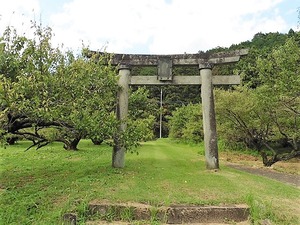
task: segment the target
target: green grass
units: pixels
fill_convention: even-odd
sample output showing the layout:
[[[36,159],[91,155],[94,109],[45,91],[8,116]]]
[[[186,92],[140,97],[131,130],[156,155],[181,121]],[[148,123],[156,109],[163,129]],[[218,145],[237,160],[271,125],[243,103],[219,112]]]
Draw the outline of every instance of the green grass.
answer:
[[[221,161],[221,171],[215,172],[205,170],[205,165],[202,146],[182,144],[166,139],[144,143],[138,150],[139,154],[126,154],[126,167],[122,169],[111,169],[111,147],[106,145],[96,146],[86,140],[80,142],[79,151],[73,152],[63,150],[61,145],[56,143],[38,150],[24,151],[30,143],[26,142],[21,142],[15,146],[10,146],[5,149],[0,148],[0,198],[0,224],[60,224],[62,215],[67,212],[74,211],[80,215],[81,222],[86,219],[86,207],[88,202],[95,199],[117,202],[140,202],[150,204],[154,206],[176,204],[180,203],[185,204],[210,205],[241,203],[248,203],[251,207],[252,218],[255,223],[262,219],[270,219],[276,224],[299,224],[299,203],[300,189],[259,176],[253,175],[223,166]]]

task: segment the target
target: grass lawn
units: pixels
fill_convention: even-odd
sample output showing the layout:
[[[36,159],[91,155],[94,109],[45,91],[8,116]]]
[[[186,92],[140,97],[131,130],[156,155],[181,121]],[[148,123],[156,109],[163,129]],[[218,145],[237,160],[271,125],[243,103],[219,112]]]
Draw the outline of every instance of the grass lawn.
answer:
[[[270,219],[276,224],[300,224],[300,189],[266,178],[246,173],[224,166],[220,160],[221,170],[217,172],[205,170],[205,165],[203,153],[203,146],[180,144],[168,139],[163,139],[156,141],[144,143],[138,149],[139,154],[126,154],[126,167],[122,169],[111,169],[111,156],[112,148],[106,145],[96,146],[87,140],[80,141],[79,151],[73,152],[64,150],[60,144],[55,143],[38,150],[24,151],[30,143],[26,142],[0,149],[0,225],[13,224],[61,224],[61,218],[64,213],[74,211],[78,213],[84,225],[86,208],[88,202],[95,199],[113,202],[136,202],[147,203],[155,206],[175,204],[217,205],[237,203],[247,203],[251,208],[252,219],[255,223],[262,219]]]

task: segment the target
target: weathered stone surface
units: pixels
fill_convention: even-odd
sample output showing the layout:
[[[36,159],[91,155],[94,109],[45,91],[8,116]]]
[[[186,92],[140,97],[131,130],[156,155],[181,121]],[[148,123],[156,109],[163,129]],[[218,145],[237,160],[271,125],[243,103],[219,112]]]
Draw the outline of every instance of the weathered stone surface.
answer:
[[[77,214],[73,213],[66,213],[65,215],[64,213],[63,220],[63,224],[66,225],[76,225],[77,223]]]
[[[202,207],[191,206],[191,207],[180,206],[170,207],[167,213],[168,217],[167,222],[169,224],[174,224],[197,223],[222,223],[230,221],[239,222],[247,220],[249,215],[249,211],[248,207],[244,206],[230,206],[218,207],[214,206]]]
[[[150,220],[154,218],[155,218],[160,221],[163,221],[165,217],[168,208],[162,207],[158,208],[148,205],[136,203],[120,204],[101,203],[95,202],[93,202],[89,204],[89,214],[94,215],[92,214],[97,214],[101,216],[105,216],[105,214],[113,212],[114,215],[116,220],[121,220],[122,214],[125,210],[130,211],[132,215],[132,219],[135,220]]]
[[[173,76],[173,79],[169,81],[162,81],[158,79],[157,80],[157,76],[131,76],[130,79],[130,85],[156,85],[160,86],[167,85],[202,85],[201,76]],[[212,76],[212,81],[213,85],[229,85],[240,84],[240,76],[236,75],[225,75],[221,76]]]
[[[177,224],[200,223],[215,223],[238,222],[247,221],[249,214],[249,207],[246,205],[218,206],[184,206],[178,205],[167,207],[154,207],[149,205],[134,203],[122,204],[118,204],[100,203],[94,202],[89,205],[89,210],[90,214],[104,215],[112,211],[113,209],[115,217],[114,220],[122,220],[122,211],[129,209],[132,214],[132,219],[137,221],[144,220],[149,221],[154,219],[161,222],[169,224]]]
[[[117,65],[122,64],[136,66],[157,66],[159,58],[163,57],[163,59],[167,57],[171,59],[174,65],[198,65],[207,61],[214,64],[220,64],[237,62],[240,58],[240,56],[247,55],[249,49],[243,49],[239,50],[227,52],[212,53],[212,54],[205,52],[199,52],[195,54],[182,54],[162,55],[158,55],[136,54],[111,54],[111,59],[110,63],[113,65]],[[99,52],[95,52],[91,51],[89,55],[90,57],[94,54],[104,55],[108,53]]]
[[[202,84],[201,89],[202,108],[203,116],[204,143],[205,150],[206,166],[207,169],[219,169],[218,150],[217,136],[216,123],[215,113],[214,98],[213,92],[212,73],[211,67],[210,63],[205,65],[199,65],[200,72]]]
[[[119,68],[119,77],[118,84],[120,88],[118,92],[118,96],[117,97],[118,99],[116,111],[117,117],[121,122],[119,128],[119,132],[115,135],[114,139],[114,143],[112,159],[112,166],[115,168],[123,168],[125,165],[125,152],[126,150],[124,146],[122,146],[120,139],[120,135],[124,132],[125,132],[127,125],[126,120],[128,112],[128,104],[129,86],[130,68],[124,65]]]

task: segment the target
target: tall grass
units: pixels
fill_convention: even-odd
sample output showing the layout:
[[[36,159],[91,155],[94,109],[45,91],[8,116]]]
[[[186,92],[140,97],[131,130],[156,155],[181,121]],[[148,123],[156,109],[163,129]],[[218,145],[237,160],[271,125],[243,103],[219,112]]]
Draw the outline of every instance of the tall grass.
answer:
[[[139,154],[126,154],[126,167],[122,169],[115,169],[111,167],[111,147],[106,145],[96,146],[86,139],[80,142],[79,151],[65,151],[60,144],[56,143],[38,150],[24,151],[30,143],[21,142],[15,146],[0,149],[0,186],[1,190],[0,211],[0,224],[59,224],[64,213],[73,211],[78,213],[83,224],[87,217],[87,206],[88,202],[95,199],[113,202],[137,202],[146,203],[156,206],[160,205],[183,204],[208,205],[247,203],[251,205],[254,222],[267,218],[278,223],[297,224],[299,220],[298,211],[300,190],[294,187],[262,177],[253,175],[226,167],[221,163],[221,171],[215,172],[205,170],[203,151],[202,146],[176,143],[168,139],[162,139],[157,141],[144,143],[138,150]],[[256,201],[261,206],[266,206],[271,213],[258,214],[254,210],[258,208]]]

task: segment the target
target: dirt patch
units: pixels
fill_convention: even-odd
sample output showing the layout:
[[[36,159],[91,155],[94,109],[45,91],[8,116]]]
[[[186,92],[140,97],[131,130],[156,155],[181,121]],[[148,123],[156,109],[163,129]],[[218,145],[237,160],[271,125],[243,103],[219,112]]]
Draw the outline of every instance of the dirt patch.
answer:
[[[243,165],[255,168],[262,168],[280,172],[283,173],[300,175],[300,158],[294,158],[287,161],[280,161],[267,168],[263,165],[261,157],[253,156],[241,153],[235,152],[220,152],[220,161],[224,161],[226,162],[240,164],[238,165]]]
[[[277,171],[287,173],[300,175],[300,158],[296,158],[286,161],[281,161],[274,164],[271,168],[272,168]]]
[[[250,173],[267,177],[285,183],[293,185],[300,188],[300,158],[294,158],[290,160],[286,161],[281,161],[274,164],[270,167],[266,167],[264,166],[260,157],[253,156],[236,152],[220,152],[220,161],[224,163],[228,166],[236,169],[244,171]]]
[[[258,175],[267,177],[281,182],[293,185],[300,188],[300,175],[295,174],[291,174],[279,172],[275,171],[270,168],[259,168],[251,167],[243,165],[231,163],[227,163],[228,166],[236,169],[244,171],[250,173]]]

